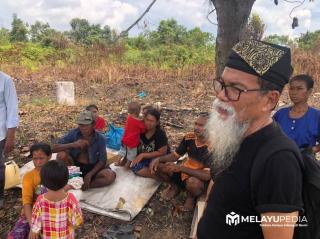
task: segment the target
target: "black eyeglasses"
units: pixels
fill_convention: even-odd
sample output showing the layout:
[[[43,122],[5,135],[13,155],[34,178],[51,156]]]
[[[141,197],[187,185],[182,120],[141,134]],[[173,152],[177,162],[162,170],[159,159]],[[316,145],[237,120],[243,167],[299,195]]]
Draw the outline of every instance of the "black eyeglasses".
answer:
[[[225,94],[229,101],[238,101],[240,97],[241,93],[251,92],[256,91],[266,91],[262,89],[241,89],[235,86],[230,85],[226,85],[221,78],[216,78],[213,82],[213,86],[216,93],[217,94],[219,94],[223,89]]]

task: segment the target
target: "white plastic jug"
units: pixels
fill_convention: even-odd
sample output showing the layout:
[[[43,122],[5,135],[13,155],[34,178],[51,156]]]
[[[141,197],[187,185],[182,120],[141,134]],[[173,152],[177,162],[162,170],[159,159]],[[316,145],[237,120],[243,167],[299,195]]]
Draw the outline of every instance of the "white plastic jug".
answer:
[[[5,189],[9,189],[14,187],[20,184],[20,177],[19,168],[17,164],[16,165],[15,161],[14,161],[10,160],[12,161],[5,162]]]

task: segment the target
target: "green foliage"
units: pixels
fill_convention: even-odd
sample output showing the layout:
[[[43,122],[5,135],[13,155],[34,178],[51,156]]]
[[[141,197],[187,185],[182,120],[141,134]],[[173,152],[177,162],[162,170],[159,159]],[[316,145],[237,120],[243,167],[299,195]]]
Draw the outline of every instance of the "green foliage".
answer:
[[[70,33],[71,38],[76,42],[82,44],[87,45],[91,45],[96,42],[101,42],[110,43],[112,39],[112,32],[110,27],[106,25],[102,29],[100,25],[101,24],[92,24],[92,25],[85,19],[75,18],[71,20],[70,24],[72,29]]]
[[[24,66],[26,68],[32,72],[36,72],[38,69],[38,64],[30,59],[26,58],[22,58],[20,62],[20,65]]]
[[[40,65],[44,64],[49,61],[50,58],[54,55],[54,51],[52,48],[44,47],[38,44],[26,43],[22,48],[20,52],[20,64],[25,67],[32,71],[36,71],[39,67]]]
[[[3,45],[0,46],[0,64],[17,64],[23,66],[32,71],[36,71],[41,65],[47,64],[55,59],[55,58],[60,57],[59,51],[58,51],[51,47],[44,47],[39,44],[29,42],[27,43],[19,43]]]
[[[257,40],[261,40],[265,31],[265,25],[263,21],[259,15],[255,13],[254,13],[250,16],[245,32],[245,38],[253,39]]]
[[[0,31],[0,45],[5,45],[10,43],[10,31],[4,28],[1,28]]]
[[[168,45],[159,45],[161,46],[151,48],[147,50],[142,51],[136,48],[128,46],[123,58],[121,62],[132,64],[139,64],[151,66],[155,67],[168,68],[180,68],[184,67],[188,65],[207,64],[212,64],[214,61],[214,47],[212,44],[211,46],[193,47],[191,48],[186,45],[176,45],[172,46]]]
[[[170,20],[162,20],[159,25],[156,34],[154,34],[155,39],[156,43],[161,44],[182,44],[185,37],[187,33],[186,28],[178,24],[176,20],[172,19],[168,19]]]
[[[59,32],[56,31],[52,29],[50,29],[47,33],[42,39],[40,43],[41,43],[41,45],[48,47],[53,47],[57,49],[65,49],[70,45],[70,41],[67,35],[68,34],[66,34]]]
[[[13,15],[13,20],[11,24],[12,28],[12,29],[10,33],[10,41],[13,42],[25,42],[29,39],[27,38],[28,30],[26,24],[23,23],[21,19],[18,18],[16,14]]]
[[[276,44],[292,47],[297,47],[303,50],[310,50],[318,48],[320,45],[320,30],[318,30],[314,32],[308,32],[304,34],[302,34],[299,38],[295,39],[290,39],[288,35],[270,35],[263,39],[265,41]]]
[[[180,68],[192,64],[209,64],[214,62],[214,49],[213,36],[209,33],[200,31],[200,28],[195,28],[188,31],[186,28],[180,25],[173,19],[161,21],[157,30],[143,33],[138,36],[127,39],[127,50],[122,60],[123,62],[127,62],[131,64],[141,64],[155,66],[160,66],[164,68]]]
[[[150,41],[148,41],[148,39],[143,35],[141,34],[137,37],[129,38],[128,37],[127,42],[129,46],[134,48],[137,49],[142,50],[146,50],[150,48]]]
[[[299,48],[305,49],[307,50],[312,49],[316,47],[316,45],[320,45],[320,30],[318,30],[314,32],[308,32],[304,34],[303,34],[299,37],[297,43],[298,41]]]
[[[214,38],[212,34],[206,32],[202,32],[200,28],[197,27],[193,29],[189,31],[188,30],[185,40],[186,44],[190,46],[200,47],[213,45],[213,42]]]
[[[273,34],[275,35],[270,35],[264,38],[263,40],[270,43],[286,46],[293,46],[294,44],[294,40],[290,39],[288,35],[279,35]]]
[[[48,47],[42,47],[38,44],[27,43],[21,50],[21,54],[22,58],[25,58],[35,62],[44,62],[54,54],[54,52],[52,48]]]
[[[11,56],[10,52],[12,48],[12,45],[10,44],[6,44],[4,45],[0,45],[0,63],[6,63],[13,62],[15,58]]]
[[[316,30],[318,31],[311,32],[307,32],[303,34],[298,38],[293,39],[291,38],[287,35],[278,35],[276,34],[267,36],[262,40],[275,44],[277,44],[292,47],[297,47],[303,50],[306,50],[319,49],[320,43],[320,30]]]
[[[43,38],[47,36],[51,30],[49,24],[47,23],[43,23],[39,21],[37,21],[32,25],[31,25],[29,33],[30,35],[30,40],[33,42],[42,42]]]
[[[66,32],[60,32],[50,28],[48,23],[37,21],[30,26],[29,32],[27,26],[14,14],[12,24],[12,31],[10,32],[6,29],[0,29],[0,64],[8,64],[12,63],[24,66],[32,71],[36,71],[40,66],[48,64],[58,67],[66,67],[70,64],[82,64],[85,60],[93,64],[99,64],[104,61],[115,62],[122,64],[141,64],[154,67],[171,68],[181,68],[189,65],[204,64],[211,64],[214,60],[214,38],[210,33],[202,32],[199,27],[189,30],[181,25],[174,19],[162,20],[156,30],[152,31],[147,31],[135,37],[124,36],[115,43],[114,40],[117,36],[116,32],[108,26],[101,26],[98,24],[91,24],[87,19],[75,18],[70,21],[71,30]]]

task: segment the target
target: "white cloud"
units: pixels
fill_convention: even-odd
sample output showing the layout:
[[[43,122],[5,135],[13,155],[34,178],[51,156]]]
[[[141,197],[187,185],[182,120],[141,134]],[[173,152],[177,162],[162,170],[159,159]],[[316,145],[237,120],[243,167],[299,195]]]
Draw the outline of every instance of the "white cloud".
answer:
[[[297,36],[307,31],[313,31],[320,28],[319,21],[320,23],[320,12],[319,14],[320,6],[319,1],[311,2],[307,1],[301,6],[294,10],[291,15],[293,17],[298,17],[299,25],[297,28],[293,29],[291,27],[292,22],[292,18],[290,18],[290,13],[292,9],[296,6],[296,4],[284,2],[283,0],[280,0],[278,6],[274,5],[273,1],[264,1],[260,0],[255,3],[252,11],[258,13],[267,26],[266,33],[267,35],[272,34],[280,34],[289,35],[290,37]]]
[[[114,0],[96,0],[92,1],[82,0],[20,0],[13,1],[7,0],[1,0],[6,2],[6,6],[8,9],[1,8],[0,13],[7,12],[7,18],[11,19],[13,13],[17,13],[20,18],[27,22],[32,23],[37,20],[48,22],[51,26],[62,30],[66,30],[70,28],[69,23],[71,19],[76,17],[88,19],[91,22],[96,24],[109,25],[114,28],[122,29],[122,28],[126,27],[126,20],[133,20],[138,14],[138,10],[135,6],[124,1]]]
[[[77,0],[57,0],[53,1],[47,0],[42,0],[41,3],[43,8],[45,9],[58,8],[62,8],[67,5],[68,6],[72,6],[76,7],[77,6],[79,1]]]

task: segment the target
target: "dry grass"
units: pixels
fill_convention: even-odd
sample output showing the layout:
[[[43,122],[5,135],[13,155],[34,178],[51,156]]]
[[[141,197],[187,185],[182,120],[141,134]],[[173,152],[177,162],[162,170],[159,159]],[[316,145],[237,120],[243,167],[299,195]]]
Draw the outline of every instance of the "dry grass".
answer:
[[[306,74],[310,74],[314,79],[316,84],[315,85],[315,91],[319,91],[320,89],[320,46],[319,44],[319,48],[315,47],[316,48],[308,51],[296,50],[293,51],[293,56],[292,60],[294,68],[294,74],[301,74],[305,73]]]

